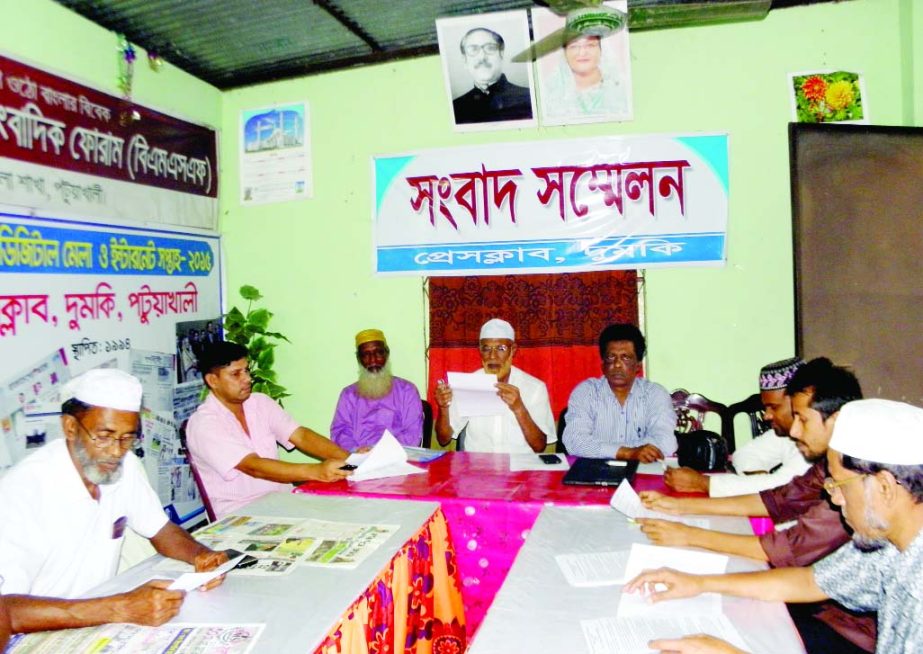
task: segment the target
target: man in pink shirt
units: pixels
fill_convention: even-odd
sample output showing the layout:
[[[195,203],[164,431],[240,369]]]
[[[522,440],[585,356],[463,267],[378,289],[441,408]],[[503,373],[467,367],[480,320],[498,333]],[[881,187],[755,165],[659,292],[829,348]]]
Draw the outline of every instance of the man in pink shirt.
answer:
[[[206,347],[199,360],[199,368],[210,393],[189,420],[186,431],[188,448],[218,519],[240,507],[270,492],[291,490],[291,483],[309,480],[336,481],[350,474],[342,469],[348,453],[325,437],[300,425],[273,400],[262,393],[252,393],[247,349],[241,345],[222,341]],[[320,463],[299,463],[279,461],[277,444],[289,450],[295,448],[312,457],[320,459]]]

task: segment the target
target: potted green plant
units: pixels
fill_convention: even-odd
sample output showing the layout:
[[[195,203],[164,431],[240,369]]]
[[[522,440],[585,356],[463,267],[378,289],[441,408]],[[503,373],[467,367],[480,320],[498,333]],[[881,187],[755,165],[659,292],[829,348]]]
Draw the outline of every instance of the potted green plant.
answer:
[[[225,314],[223,323],[226,339],[244,346],[248,348],[253,391],[267,394],[282,405],[282,399],[290,395],[285,387],[278,383],[276,373],[273,369],[275,359],[274,350],[282,340],[290,342],[288,338],[281,333],[269,331],[269,324],[274,314],[266,308],[253,308],[253,304],[264,298],[258,289],[250,285],[245,285],[239,288],[240,296],[247,301],[246,313],[234,306]]]

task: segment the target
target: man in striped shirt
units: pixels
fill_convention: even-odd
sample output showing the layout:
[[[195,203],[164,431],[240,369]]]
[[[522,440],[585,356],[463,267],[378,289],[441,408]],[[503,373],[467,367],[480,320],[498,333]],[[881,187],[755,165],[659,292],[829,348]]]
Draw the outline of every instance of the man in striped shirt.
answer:
[[[676,418],[669,393],[659,384],[638,377],[646,347],[644,336],[636,326],[629,324],[613,324],[605,328],[598,339],[603,377],[586,379],[575,388],[569,399],[563,441],[569,453],[584,457],[652,462],[673,454],[678,446],[674,433]]]

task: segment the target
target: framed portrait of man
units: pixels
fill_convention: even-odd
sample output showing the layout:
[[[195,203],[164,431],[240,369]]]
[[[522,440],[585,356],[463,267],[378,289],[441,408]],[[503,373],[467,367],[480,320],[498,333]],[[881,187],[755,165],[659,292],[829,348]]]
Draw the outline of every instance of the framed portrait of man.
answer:
[[[456,131],[471,131],[535,126],[537,124],[532,69],[528,63],[514,63],[510,59],[529,46],[528,19],[525,11],[509,11],[440,19],[436,21],[437,32],[446,88]]]
[[[633,114],[631,73],[628,29],[624,29],[604,37],[590,36],[571,36],[565,39],[560,49],[540,57],[536,62],[542,123],[548,125],[622,121],[632,120]],[[565,27],[565,18],[547,9],[536,8],[531,11],[535,42]],[[606,4],[627,13],[627,0],[618,0]]]

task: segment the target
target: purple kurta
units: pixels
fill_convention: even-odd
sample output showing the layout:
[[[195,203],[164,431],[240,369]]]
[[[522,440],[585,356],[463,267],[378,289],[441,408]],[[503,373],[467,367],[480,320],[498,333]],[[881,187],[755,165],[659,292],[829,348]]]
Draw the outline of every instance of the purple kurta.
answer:
[[[341,447],[349,451],[365,446],[373,446],[379,439],[385,429],[389,430],[401,444],[419,447],[422,439],[422,425],[423,419],[421,398],[413,383],[398,377],[394,377],[391,392],[383,398],[371,399],[359,397],[356,383],[342,389],[331,426],[331,439]]]

